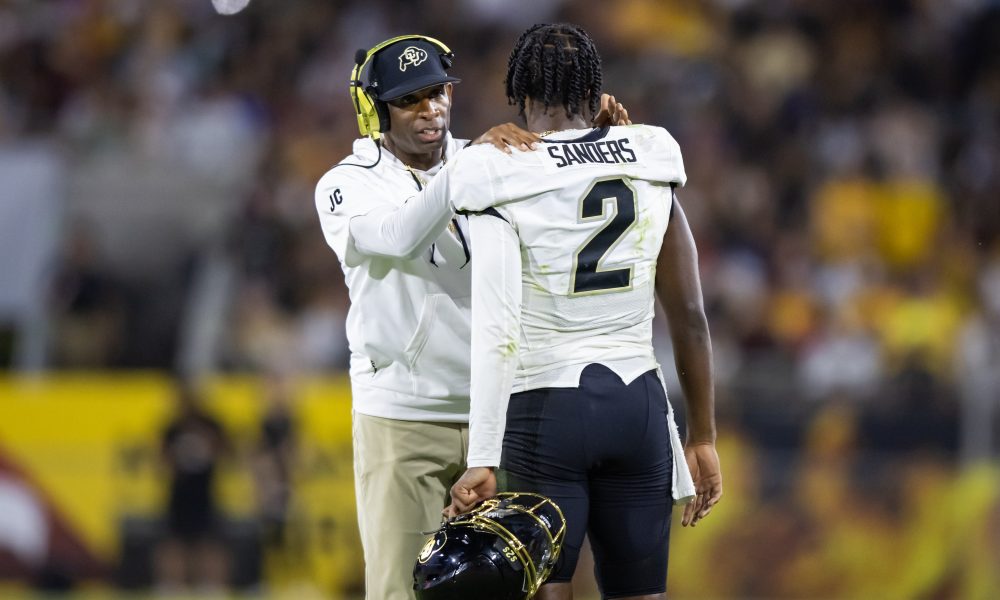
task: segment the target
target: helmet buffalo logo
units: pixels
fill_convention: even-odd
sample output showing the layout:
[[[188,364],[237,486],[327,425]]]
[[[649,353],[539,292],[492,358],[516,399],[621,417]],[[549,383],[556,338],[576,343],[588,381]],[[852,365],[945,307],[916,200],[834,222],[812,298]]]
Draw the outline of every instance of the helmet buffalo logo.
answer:
[[[565,536],[566,521],[559,507],[546,497],[530,493],[502,493],[479,504],[470,512],[446,521],[425,545],[413,568],[413,587],[417,600],[519,600],[533,597],[556,565]]]
[[[427,52],[423,49],[415,46],[408,46],[403,51],[401,55],[399,56],[400,70],[405,72],[409,65],[418,66],[424,62],[428,56]]]
[[[442,531],[442,534],[429,538],[423,547],[418,557],[418,563],[426,563],[435,553],[441,549],[447,540],[447,534]]]

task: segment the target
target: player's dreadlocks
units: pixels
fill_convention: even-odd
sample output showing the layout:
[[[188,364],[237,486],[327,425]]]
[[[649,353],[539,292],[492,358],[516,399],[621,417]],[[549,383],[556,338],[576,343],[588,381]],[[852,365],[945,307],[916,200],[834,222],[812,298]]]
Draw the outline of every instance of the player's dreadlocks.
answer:
[[[518,106],[523,116],[527,97],[543,102],[546,109],[552,106],[564,106],[569,118],[574,114],[583,114],[581,110],[585,104],[589,107],[591,116],[598,112],[602,82],[601,60],[593,41],[582,28],[571,24],[537,24],[522,34],[515,45],[509,58],[505,86],[509,104]]]

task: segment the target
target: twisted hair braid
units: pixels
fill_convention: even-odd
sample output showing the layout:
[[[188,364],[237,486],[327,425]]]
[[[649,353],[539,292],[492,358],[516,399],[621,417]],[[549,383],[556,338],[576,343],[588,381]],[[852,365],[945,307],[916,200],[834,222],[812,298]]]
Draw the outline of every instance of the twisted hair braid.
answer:
[[[598,112],[602,82],[601,60],[593,41],[583,29],[575,25],[562,23],[558,24],[537,24],[525,31],[516,42],[509,58],[505,87],[509,104],[518,106],[520,114],[524,114],[526,100],[530,98],[543,103],[545,109],[554,106],[563,106],[568,117],[583,113],[584,105],[588,108],[591,116]]]

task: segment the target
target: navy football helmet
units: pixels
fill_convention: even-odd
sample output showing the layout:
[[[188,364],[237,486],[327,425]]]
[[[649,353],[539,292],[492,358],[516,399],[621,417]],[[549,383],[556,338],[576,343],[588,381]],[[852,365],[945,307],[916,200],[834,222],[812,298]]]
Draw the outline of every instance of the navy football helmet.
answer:
[[[567,524],[559,507],[549,499],[533,493],[502,493],[477,505],[472,511],[445,522],[427,542],[418,556],[414,569],[414,587],[418,600],[524,600],[534,595],[551,571],[560,552]]]

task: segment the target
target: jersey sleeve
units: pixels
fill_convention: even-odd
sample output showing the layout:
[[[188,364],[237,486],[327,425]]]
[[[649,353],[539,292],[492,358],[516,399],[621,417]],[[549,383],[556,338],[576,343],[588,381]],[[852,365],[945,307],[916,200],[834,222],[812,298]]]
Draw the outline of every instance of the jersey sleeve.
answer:
[[[651,181],[657,181],[683,187],[686,182],[686,176],[681,151],[678,143],[664,128],[650,125],[642,125],[637,127],[636,142],[643,150],[644,155],[652,158],[642,168],[642,178]]]
[[[472,308],[470,437],[467,463],[469,467],[499,467],[506,422],[506,414],[515,372],[521,335],[521,258],[518,237],[512,226],[503,219],[484,214],[471,214],[469,218],[470,232],[475,258],[472,262]]]

